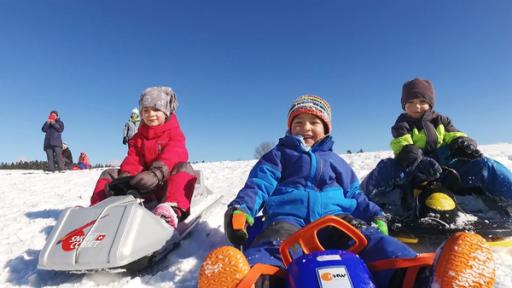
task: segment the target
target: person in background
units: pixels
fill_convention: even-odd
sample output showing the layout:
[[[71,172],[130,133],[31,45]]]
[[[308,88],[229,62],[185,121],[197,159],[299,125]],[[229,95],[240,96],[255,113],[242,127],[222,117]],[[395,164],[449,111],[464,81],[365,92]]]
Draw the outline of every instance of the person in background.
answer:
[[[81,152],[79,158],[78,165],[80,169],[88,169],[92,168],[91,164],[90,163],[88,155],[84,152]]]
[[[140,116],[139,111],[137,108],[133,108],[131,112],[131,115],[124,127],[123,134],[123,145],[127,145],[128,141],[137,133],[140,122]]]
[[[61,155],[62,151],[62,139],[61,134],[64,130],[64,124],[60,118],[57,111],[53,110],[50,113],[47,119],[42,126],[42,130],[45,134],[44,145],[44,151],[46,152],[48,164],[48,171],[53,172],[57,169],[59,171],[64,169],[64,163]],[[55,167],[55,162],[57,162],[57,167]]]
[[[63,143],[62,147],[62,151],[61,155],[63,159],[64,163],[64,168],[68,170],[71,170],[73,167],[73,160],[72,153],[69,148],[69,146],[65,143]]]

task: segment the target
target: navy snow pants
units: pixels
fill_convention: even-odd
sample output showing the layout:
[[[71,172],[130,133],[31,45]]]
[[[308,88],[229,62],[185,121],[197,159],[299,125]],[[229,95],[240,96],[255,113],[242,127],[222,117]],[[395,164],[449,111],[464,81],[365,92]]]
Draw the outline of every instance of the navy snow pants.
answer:
[[[260,263],[276,266],[283,267],[279,251],[279,247],[282,241],[301,228],[287,222],[275,222],[264,228],[262,232],[255,238],[253,242],[244,252],[250,265],[254,265]],[[380,260],[394,258],[411,258],[417,256],[417,253],[407,246],[394,238],[383,234],[375,228],[372,227],[362,228],[362,234],[367,238],[368,244],[366,248],[359,253],[360,258],[367,264]],[[395,270],[384,270],[386,271],[373,272],[373,279],[378,287],[387,287]],[[328,237],[329,240],[334,237]]]
[[[502,164],[495,160],[485,157],[472,160],[467,160],[455,159],[447,163],[439,163],[454,169],[459,173],[461,180],[461,184],[463,188],[481,188],[490,195],[503,198],[508,200],[512,200],[512,172]],[[401,168],[395,160],[391,158],[387,158],[380,161],[375,169],[370,172],[361,183],[361,190],[371,198],[371,195],[380,191],[389,191],[399,187],[410,187],[410,183],[407,183],[409,177],[408,172]]]

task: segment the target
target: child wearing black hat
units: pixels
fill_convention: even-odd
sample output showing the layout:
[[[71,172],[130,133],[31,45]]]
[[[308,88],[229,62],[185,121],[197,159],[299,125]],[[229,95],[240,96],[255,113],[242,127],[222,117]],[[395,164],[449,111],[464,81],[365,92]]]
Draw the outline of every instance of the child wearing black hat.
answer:
[[[417,78],[404,83],[402,90],[401,103],[404,112],[400,115],[391,129],[393,138],[390,144],[395,156],[394,159],[383,159],[377,166],[362,182],[361,188],[366,194],[371,195],[378,191],[390,191],[400,186],[408,187],[417,184],[438,179],[442,173],[441,165],[455,169],[460,175],[462,187],[467,189],[482,188],[488,193],[508,200],[512,200],[512,173],[499,162],[483,156],[479,150],[475,141],[457,129],[449,118],[434,111],[435,101],[435,92],[431,81]]]

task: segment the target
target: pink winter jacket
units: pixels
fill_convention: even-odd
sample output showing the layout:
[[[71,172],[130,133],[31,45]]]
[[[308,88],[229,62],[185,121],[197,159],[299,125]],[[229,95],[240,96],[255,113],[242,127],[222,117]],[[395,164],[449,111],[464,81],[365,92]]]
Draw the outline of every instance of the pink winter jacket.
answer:
[[[123,161],[120,168],[121,173],[128,173],[133,176],[141,172],[150,168],[155,161],[159,161],[165,163],[170,172],[178,162],[188,162],[188,152],[185,146],[185,137],[180,127],[176,116],[173,114],[163,125],[151,127],[142,122],[137,133],[129,140],[128,145],[129,147],[128,154]]]

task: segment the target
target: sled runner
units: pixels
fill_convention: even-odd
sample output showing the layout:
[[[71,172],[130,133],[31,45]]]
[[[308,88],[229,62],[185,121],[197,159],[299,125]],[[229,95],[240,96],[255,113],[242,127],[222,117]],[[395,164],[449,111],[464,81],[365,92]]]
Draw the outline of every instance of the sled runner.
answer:
[[[184,221],[180,222],[175,230],[145,207],[139,193],[130,186],[128,177],[117,179],[108,186],[114,195],[91,207],[77,207],[64,209],[39,255],[38,269],[49,270],[83,272],[106,270],[113,272],[136,271],[154,263],[171,251],[191,230],[212,207],[221,200],[221,196],[216,195],[203,184],[204,180],[200,171],[195,171],[197,179],[191,204],[190,214]]]

